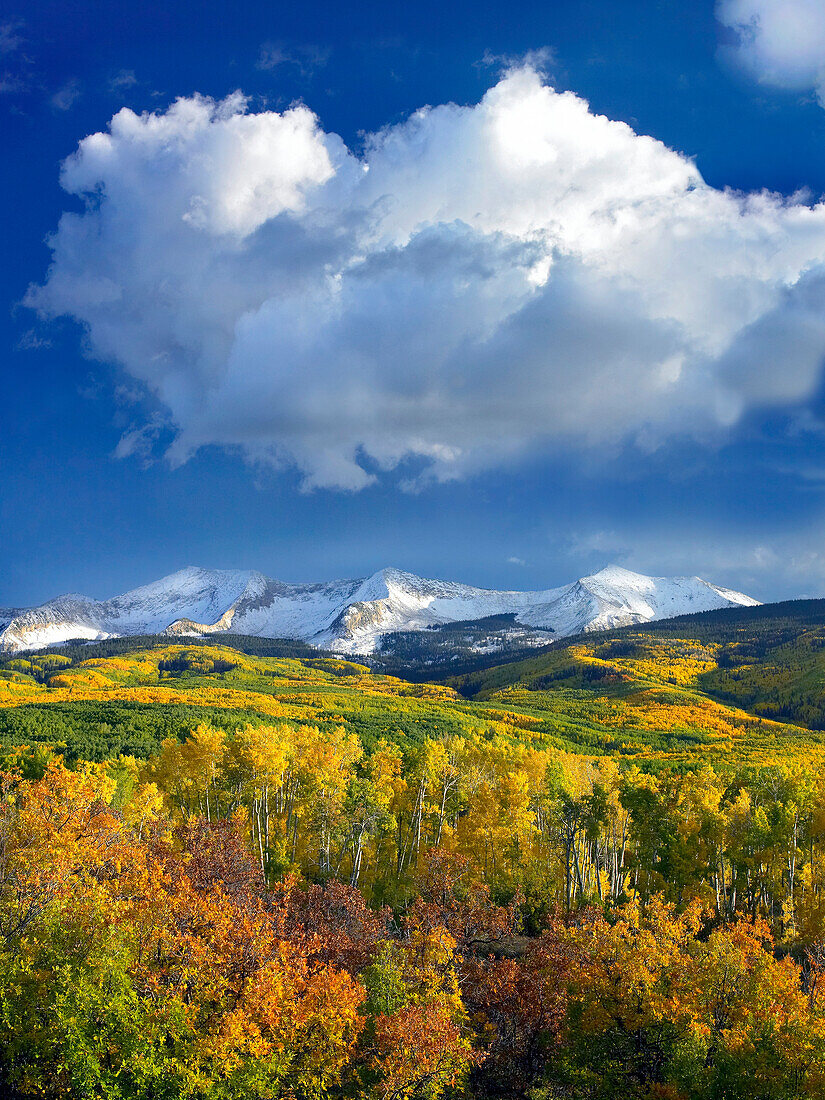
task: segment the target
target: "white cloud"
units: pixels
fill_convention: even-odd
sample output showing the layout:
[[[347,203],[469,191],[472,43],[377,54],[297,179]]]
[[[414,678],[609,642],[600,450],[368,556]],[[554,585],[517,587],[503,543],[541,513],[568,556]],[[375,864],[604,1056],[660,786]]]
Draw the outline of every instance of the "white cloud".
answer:
[[[109,90],[117,94],[137,85],[138,81],[134,71],[129,69],[121,69],[109,80]]]
[[[40,350],[49,348],[53,345],[49,339],[41,335],[34,329],[30,329],[23,333],[18,341],[16,346],[18,350]]]
[[[653,516],[652,522],[641,524],[637,520],[620,530],[585,529],[562,537],[552,533],[548,541],[561,557],[569,560],[571,569],[590,573],[612,562],[645,574],[667,576],[698,575],[711,582],[733,588],[765,601],[825,596],[825,554],[820,550],[825,534],[821,521],[813,520],[805,526],[787,524],[766,532],[723,530],[717,522],[699,530],[695,521],[681,527],[677,521],[659,525]]]
[[[20,33],[23,25],[21,20],[13,20],[0,24],[0,56],[10,54],[16,52],[23,43],[23,39]]]
[[[512,70],[522,67],[528,67],[538,72],[546,75],[556,62],[556,52],[552,47],[544,46],[518,55],[508,54],[497,54],[487,48],[481,59],[474,64],[479,68],[491,68],[501,72],[507,70]]]
[[[272,71],[285,66],[295,69],[304,77],[308,77],[327,64],[330,54],[330,50],[313,45],[302,45],[289,47],[281,43],[266,42],[261,46],[256,67],[265,71]]]
[[[438,105],[367,138],[361,157],[323,129],[308,107],[249,115],[240,93],[219,104],[200,97],[179,100],[163,114],[117,113],[107,133],[90,135],[63,167],[63,187],[86,200],[84,213],[65,213],[52,240],[53,263],[44,286],[32,288],[26,301],[45,316],[72,315],[86,328],[89,353],[118,363],[161,402],[177,435],[168,455],[178,463],[210,443],[239,450],[250,460],[299,466],[306,485],[358,489],[409,457],[424,463],[427,477],[458,477],[548,444],[595,448],[632,440],[649,449],[672,435],[719,433],[754,405],[798,402],[817,386],[825,353],[825,207],[772,195],[723,192],[707,186],[692,161],[625,125],[591,113],[585,100],[547,87],[536,70],[526,67],[508,73],[474,106]]]
[[[137,457],[143,461],[145,465],[151,464],[152,454],[156,440],[163,430],[163,423],[159,417],[155,416],[146,423],[130,429],[123,434],[114,452],[116,458]]]
[[[57,110],[66,112],[71,109],[82,93],[80,83],[77,79],[71,79],[52,95],[51,100],[51,105]]]
[[[725,48],[736,62],[760,82],[795,90],[815,89],[825,105],[825,6],[821,0],[717,0],[717,19],[733,31],[737,40],[734,46]]]
[[[14,96],[29,90],[31,73],[31,59],[23,49],[25,39],[22,33],[24,24],[22,20],[15,19],[0,23],[0,62],[4,67],[0,73],[0,96]]]

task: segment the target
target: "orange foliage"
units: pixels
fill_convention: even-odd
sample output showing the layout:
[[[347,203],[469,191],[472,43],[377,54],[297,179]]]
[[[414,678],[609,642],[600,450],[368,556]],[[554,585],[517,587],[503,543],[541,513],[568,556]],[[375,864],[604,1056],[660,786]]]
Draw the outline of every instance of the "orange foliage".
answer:
[[[455,1086],[470,1067],[480,1061],[443,1004],[435,1000],[424,1003],[404,1006],[391,1015],[379,1015],[375,1021],[375,1052],[371,1064],[378,1074],[378,1093],[385,1100],[402,1100],[417,1096],[438,1096],[447,1086]]]

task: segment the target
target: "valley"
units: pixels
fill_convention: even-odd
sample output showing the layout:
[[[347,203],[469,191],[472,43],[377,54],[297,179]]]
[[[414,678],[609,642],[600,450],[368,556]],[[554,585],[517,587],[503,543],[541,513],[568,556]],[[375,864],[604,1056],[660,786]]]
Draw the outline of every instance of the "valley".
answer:
[[[0,673],[0,1068],[24,1096],[49,1095],[57,1073],[76,1094],[155,1097],[161,1077],[170,1097],[374,1096],[379,1100],[520,1097],[819,1099],[825,1052],[825,1007],[818,991],[825,940],[825,600],[735,607],[575,635],[522,658],[495,664],[495,653],[464,653],[461,674],[409,662],[405,676],[388,672],[389,654],[357,661],[290,640],[248,636],[108,638],[3,656]],[[22,1019],[34,1039],[15,1047]]]
[[[307,721],[325,726],[343,720],[368,744],[386,736],[402,744],[437,735],[491,731],[530,743],[588,755],[614,754],[658,765],[690,767],[700,754],[707,762],[763,761],[786,751],[817,758],[825,733],[825,600],[712,612],[616,631],[580,635],[524,659],[496,665],[494,652],[468,658],[476,669],[427,681],[425,668],[379,655],[363,665],[289,642],[227,636],[221,646],[205,638],[171,646],[163,637],[147,638],[145,649],[126,639],[64,647],[5,659],[0,668],[0,735],[7,746],[33,739],[65,744],[69,758],[105,759],[121,752],[147,756],[170,731],[180,736],[201,716],[229,728],[240,721]]]

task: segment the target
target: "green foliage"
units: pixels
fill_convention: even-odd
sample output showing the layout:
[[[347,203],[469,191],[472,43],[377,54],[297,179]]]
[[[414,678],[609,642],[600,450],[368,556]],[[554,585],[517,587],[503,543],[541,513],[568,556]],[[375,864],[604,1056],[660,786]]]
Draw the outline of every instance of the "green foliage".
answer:
[[[49,703],[0,708],[0,747],[5,748],[21,745],[56,747],[72,765],[80,760],[105,761],[124,755],[146,758],[159,751],[162,741],[167,738],[184,739],[190,730],[204,721],[226,730],[234,729],[245,723],[259,723],[264,719],[254,710],[227,711],[216,707],[152,704],[133,702],[79,700],[74,703]]]
[[[115,657],[139,650],[164,649],[175,643],[171,637],[160,635],[137,635],[129,637],[113,638],[92,642],[82,640],[70,641],[50,650],[39,651],[32,660],[41,664],[45,656],[73,664],[101,658]],[[303,657],[322,656],[323,652],[308,644],[290,639],[274,639],[221,633],[219,645],[253,655],[263,657]],[[211,647],[215,645],[215,639],[209,636],[199,637],[186,637],[186,647]]]
[[[390,1015],[406,1004],[408,1000],[404,971],[405,965],[404,955],[399,945],[391,941],[385,941],[380,947],[373,962],[363,972],[362,979],[368,995],[364,1007],[367,1012],[374,1016],[381,1014]]]
[[[226,673],[237,667],[235,662],[219,656],[213,656],[207,649],[190,649],[182,652],[175,652],[173,656],[160,660],[157,667],[159,673],[168,672],[176,673],[189,672],[205,675]]]
[[[365,665],[328,657],[280,658],[251,656],[229,646],[167,645],[119,651],[118,656],[77,660],[100,647],[79,647],[73,662],[48,673],[47,655],[39,656],[42,684],[24,670],[27,658],[7,662],[7,698],[0,710],[0,745],[44,743],[65,746],[66,759],[105,760],[122,754],[147,757],[168,737],[180,738],[202,721],[227,730],[280,717],[309,721],[330,730],[343,721],[368,750],[383,739],[410,746],[424,740],[490,732],[569,752],[643,759],[647,768],[691,769],[700,761],[768,759],[780,748],[792,754],[825,752],[825,737],[820,731],[825,670],[825,626],[787,639],[800,623],[759,617],[752,626],[711,627],[699,616],[702,638],[679,638],[670,623],[578,639],[522,661],[459,677],[451,687],[407,682],[371,672]]]

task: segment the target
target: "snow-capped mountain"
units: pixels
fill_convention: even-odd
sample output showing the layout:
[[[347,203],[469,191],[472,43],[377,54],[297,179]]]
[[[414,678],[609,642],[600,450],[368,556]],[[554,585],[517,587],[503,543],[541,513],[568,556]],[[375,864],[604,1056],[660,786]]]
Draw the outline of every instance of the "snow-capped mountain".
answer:
[[[375,653],[387,634],[423,630],[498,616],[511,616],[509,628],[527,645],[538,645],[585,631],[600,630],[730,606],[753,606],[759,602],[741,593],[717,586],[697,577],[653,578],[612,566],[560,588],[531,592],[485,590],[454,582],[429,580],[395,569],[384,569],[369,578],[297,585],[283,584],[254,571],[208,570],[192,567],[103,602],[79,595],[63,595],[36,608],[0,610],[0,650],[11,652],[40,648],[75,639],[96,640],[113,637],[150,634],[205,635],[224,632],[305,641],[322,648],[350,654]]]

